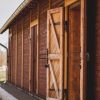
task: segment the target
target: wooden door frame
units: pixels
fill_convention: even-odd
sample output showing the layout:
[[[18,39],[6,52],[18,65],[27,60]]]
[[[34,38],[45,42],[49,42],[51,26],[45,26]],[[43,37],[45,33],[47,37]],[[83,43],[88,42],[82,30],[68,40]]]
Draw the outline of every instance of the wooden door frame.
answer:
[[[80,38],[81,46],[81,56],[80,54],[81,58],[81,65],[80,78],[81,76],[80,85],[81,83],[80,89],[81,93],[80,96],[80,100],[86,100],[87,99],[86,96],[87,92],[86,94],[87,91],[86,90],[87,87],[86,86],[86,80],[87,78],[86,73],[87,75],[86,70],[86,60],[85,62],[86,58],[86,51],[87,47],[86,49],[87,42],[86,44],[86,36],[87,38],[86,34],[87,36],[86,22],[86,0],[81,0],[81,30],[80,28],[81,34],[80,33],[81,37],[81,40]]]
[[[32,34],[32,26],[33,28],[36,24],[37,26],[37,35],[36,33],[37,37],[37,55],[36,66],[37,64],[36,69],[36,84],[37,82],[36,87],[36,94],[38,94],[38,56],[39,58],[38,50],[39,50],[38,46],[39,42],[38,43],[39,40],[38,35],[39,33],[38,28],[39,30],[38,19],[35,20],[30,23],[30,41],[32,42],[32,36],[31,38]],[[30,64],[29,71],[30,75],[29,76],[29,80],[33,79],[32,78],[31,74],[33,73],[31,73],[32,67],[31,62],[32,64],[31,60],[32,58],[31,54],[32,54],[31,46],[32,48],[32,44],[31,42],[30,44],[30,59],[29,57],[30,61],[29,59]],[[30,86],[29,90],[31,90],[31,83]]]

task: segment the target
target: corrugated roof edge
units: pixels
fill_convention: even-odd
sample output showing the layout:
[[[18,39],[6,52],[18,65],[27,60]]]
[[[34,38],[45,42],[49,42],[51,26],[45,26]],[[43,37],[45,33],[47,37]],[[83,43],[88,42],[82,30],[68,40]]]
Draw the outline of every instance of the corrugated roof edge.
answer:
[[[6,30],[11,22],[15,19],[18,14],[29,4],[32,0],[24,0],[20,5],[11,16],[6,22],[0,30],[0,34],[2,34],[5,30],[6,32]]]

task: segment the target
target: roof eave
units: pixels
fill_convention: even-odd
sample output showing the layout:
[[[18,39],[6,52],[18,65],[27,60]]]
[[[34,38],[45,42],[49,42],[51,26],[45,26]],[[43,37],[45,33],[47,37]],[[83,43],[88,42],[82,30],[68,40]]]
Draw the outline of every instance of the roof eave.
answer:
[[[6,31],[10,24],[16,17],[17,16],[18,16],[23,9],[33,0],[24,0],[20,5],[11,16],[6,22],[0,30],[0,34],[1,34]]]

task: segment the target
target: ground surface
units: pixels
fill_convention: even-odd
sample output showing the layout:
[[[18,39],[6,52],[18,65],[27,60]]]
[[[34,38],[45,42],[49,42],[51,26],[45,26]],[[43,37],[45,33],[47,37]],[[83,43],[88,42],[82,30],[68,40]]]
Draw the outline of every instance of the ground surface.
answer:
[[[18,99],[14,97],[10,94],[0,87],[0,100],[18,100]]]
[[[0,81],[5,81],[6,79],[6,70],[5,66],[3,67],[0,66]]]
[[[3,93],[1,94],[1,91],[0,91],[0,94],[2,97],[11,97],[15,99],[3,99],[3,100],[40,100],[35,97],[30,96],[30,95],[26,94],[25,92],[19,89],[16,88],[15,86],[12,85],[11,84],[7,83],[5,84],[1,84],[0,87],[7,91],[9,94],[6,93],[7,96],[4,95]],[[1,98],[0,100],[2,100]],[[11,96],[11,95],[13,95]],[[15,96],[13,97],[13,96]],[[11,94],[11,95],[10,94]],[[15,98],[14,97],[15,97]],[[17,98],[17,99],[16,99]]]

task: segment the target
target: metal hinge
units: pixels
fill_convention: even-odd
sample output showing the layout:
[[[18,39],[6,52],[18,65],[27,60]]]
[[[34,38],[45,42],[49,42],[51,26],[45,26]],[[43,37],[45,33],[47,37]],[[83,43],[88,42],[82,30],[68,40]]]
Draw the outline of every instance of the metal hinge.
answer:
[[[68,31],[69,25],[68,21],[65,21],[65,30]]]

